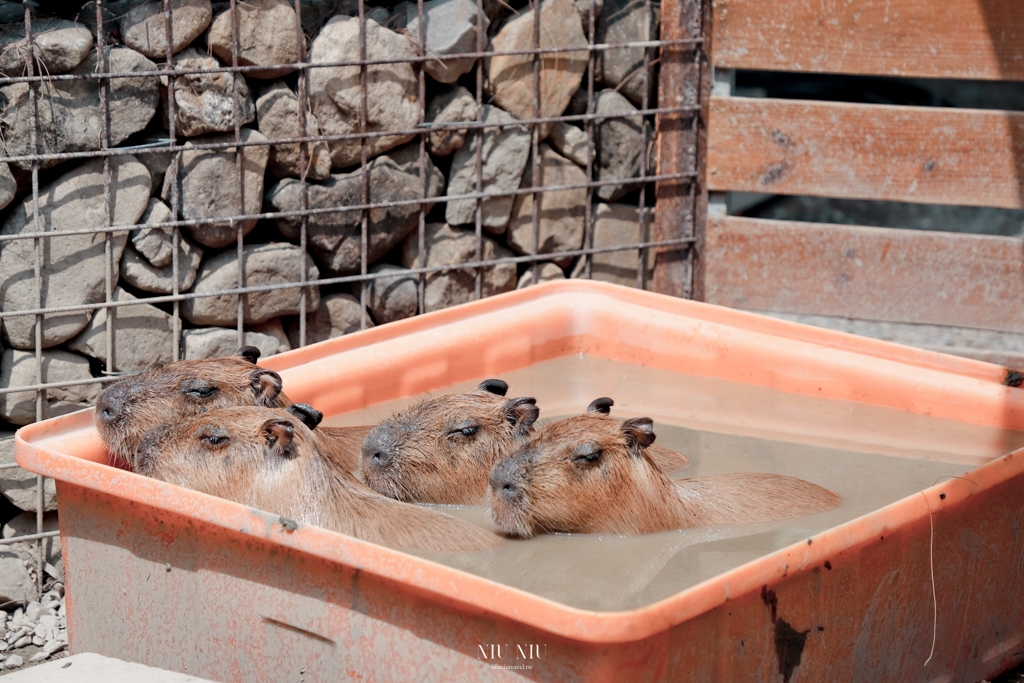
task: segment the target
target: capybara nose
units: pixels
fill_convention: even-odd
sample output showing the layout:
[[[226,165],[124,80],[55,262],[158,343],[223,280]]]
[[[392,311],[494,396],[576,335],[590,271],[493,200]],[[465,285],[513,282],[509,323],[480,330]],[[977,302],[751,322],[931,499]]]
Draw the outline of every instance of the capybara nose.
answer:
[[[126,400],[125,392],[117,385],[113,385],[105,390],[101,395],[96,406],[96,413],[104,424],[111,424],[116,422],[123,412]]]
[[[506,458],[496,464],[492,469],[489,476],[489,483],[492,491],[504,499],[513,500],[518,496],[520,489],[519,482],[521,475],[521,467],[511,458]]]
[[[380,429],[375,428],[368,434],[363,443],[361,451],[363,460],[366,465],[379,468],[386,466],[392,460],[393,450],[393,441],[386,436]]]

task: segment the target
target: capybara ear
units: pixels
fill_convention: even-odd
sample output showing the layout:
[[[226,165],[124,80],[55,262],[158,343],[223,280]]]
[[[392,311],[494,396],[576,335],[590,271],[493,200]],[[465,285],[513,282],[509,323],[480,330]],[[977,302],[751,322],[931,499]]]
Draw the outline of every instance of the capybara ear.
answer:
[[[294,426],[289,420],[281,418],[274,418],[266,421],[262,427],[263,435],[266,440],[268,448],[276,455],[286,459],[291,457],[293,450],[293,446]]]
[[[256,364],[261,355],[261,351],[257,348],[251,345],[241,346],[236,355],[244,359],[253,364]]]
[[[302,403],[295,403],[285,409],[300,420],[310,429],[315,429],[322,420],[323,414],[308,404]]]
[[[624,422],[621,427],[625,440],[630,449],[638,454],[640,450],[649,446],[655,441],[656,436],[653,430],[653,421],[647,417],[641,417],[637,418],[633,418]]]
[[[610,398],[606,397],[600,397],[591,402],[587,409],[587,412],[597,412],[606,415],[610,414],[610,408],[614,405],[614,401]]]
[[[486,379],[477,388],[499,396],[505,396],[508,390],[508,384],[500,379]]]
[[[251,376],[251,384],[255,397],[255,404],[270,407],[276,407],[275,400],[280,394],[283,388],[283,383],[279,374],[270,370],[260,368],[254,371]]]
[[[530,397],[520,397],[507,402],[504,407],[505,415],[506,420],[515,428],[514,430],[517,435],[524,436],[528,434],[534,423],[539,418],[539,410],[535,404],[537,399]]]

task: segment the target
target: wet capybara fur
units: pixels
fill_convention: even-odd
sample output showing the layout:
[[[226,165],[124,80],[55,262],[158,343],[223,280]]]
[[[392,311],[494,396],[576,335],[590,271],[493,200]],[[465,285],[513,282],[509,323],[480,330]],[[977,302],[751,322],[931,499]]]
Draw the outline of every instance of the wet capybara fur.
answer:
[[[834,508],[841,502],[838,494],[798,478],[768,473],[734,473],[677,480],[670,479],[652,460],[647,452],[655,438],[651,419],[642,417],[619,422],[596,411],[548,424],[518,451],[497,463],[490,472],[488,497],[493,521],[504,534],[525,538],[552,532],[640,534],[671,529],[756,523],[797,517]]]
[[[334,460],[319,447],[321,436],[307,425],[317,425],[320,413],[301,403],[283,410],[252,406],[210,409],[172,424],[155,427],[142,438],[136,460],[137,473],[277,514],[300,522],[327,528],[372,542],[408,549],[431,551],[466,551],[492,548],[501,542],[497,535],[444,513],[396,501],[380,495],[362,485],[344,465]]]
[[[123,379],[107,388],[101,395],[95,408],[94,423],[109,452],[124,464],[133,465],[140,439],[149,430],[161,424],[170,424],[210,409],[237,406],[287,407],[292,403],[282,390],[282,380],[278,373],[256,366],[261,351],[251,346],[243,346],[235,357],[178,361],[159,368]],[[360,447],[371,426],[323,428],[318,431],[324,436],[323,448],[332,452],[332,457],[343,463],[353,472],[358,472]]]
[[[501,380],[491,379],[481,383],[477,390],[459,394],[449,394],[427,399],[386,419],[371,430],[363,443],[360,475],[367,485],[384,495],[401,501],[447,504],[473,504],[485,501],[488,474],[493,464],[504,455],[512,452],[529,438],[539,414],[534,398],[505,399],[508,385]]]

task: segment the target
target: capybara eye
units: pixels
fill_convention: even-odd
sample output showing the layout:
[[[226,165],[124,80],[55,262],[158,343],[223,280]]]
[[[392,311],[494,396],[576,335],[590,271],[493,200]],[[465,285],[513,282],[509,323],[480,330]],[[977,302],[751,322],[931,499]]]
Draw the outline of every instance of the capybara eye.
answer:
[[[220,445],[225,443],[228,441],[228,437],[220,435],[212,435],[204,437],[204,441],[205,441],[212,445]]]
[[[203,381],[196,379],[182,383],[181,388],[186,395],[192,398],[200,398],[205,399],[215,394],[218,390],[216,386],[213,386]]]
[[[475,425],[470,425],[456,428],[448,432],[450,436],[474,436],[479,430],[479,426]]]
[[[599,449],[597,450],[576,454],[572,459],[574,463],[581,464],[590,464],[595,463],[599,460],[603,453],[603,451]]]

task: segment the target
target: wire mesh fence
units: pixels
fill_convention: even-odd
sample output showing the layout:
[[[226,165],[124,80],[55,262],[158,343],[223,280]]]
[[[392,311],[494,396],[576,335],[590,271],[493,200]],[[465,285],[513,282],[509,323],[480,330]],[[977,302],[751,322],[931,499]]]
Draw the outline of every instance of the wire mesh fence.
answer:
[[[103,1],[47,4],[27,1],[0,5],[0,125],[5,155],[0,171],[0,323],[3,327],[0,416],[11,428],[87,406],[109,381],[174,360],[219,355],[249,343],[268,354],[546,280],[567,277],[595,278],[689,297],[705,194],[698,183],[707,77],[706,5],[696,0],[596,0],[421,0],[396,4],[359,0]],[[36,533],[0,543],[37,539],[37,582],[44,583],[43,531],[44,481],[36,478]]]

